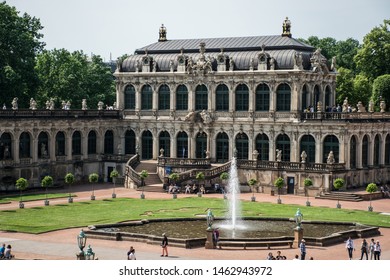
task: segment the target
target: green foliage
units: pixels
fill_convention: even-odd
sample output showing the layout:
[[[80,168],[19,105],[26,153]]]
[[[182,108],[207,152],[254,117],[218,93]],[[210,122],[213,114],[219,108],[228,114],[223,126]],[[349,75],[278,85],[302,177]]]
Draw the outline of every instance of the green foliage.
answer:
[[[349,69],[354,73],[356,73],[356,64],[353,58],[357,53],[360,47],[359,41],[351,38],[346,39],[348,40],[342,41],[338,41],[336,45],[336,62],[339,68],[340,67],[341,67]]]
[[[15,185],[18,190],[23,191],[23,190],[27,189],[28,185],[28,181],[24,178],[20,177],[22,178],[20,178],[16,181]]]
[[[387,102],[385,103],[390,104],[390,74],[386,74],[378,77],[374,80],[373,85],[373,89],[372,96],[371,98],[376,106],[377,109],[379,110],[380,97],[381,98]]]
[[[253,185],[257,184],[257,180],[253,178],[249,180],[248,183],[249,186],[255,186]]]
[[[227,172],[223,172],[222,174],[221,172],[220,179],[223,180],[228,180],[229,178],[229,174]]]
[[[75,182],[75,178],[73,174],[71,173],[67,173],[64,178],[65,183],[70,185],[74,183]]]
[[[94,183],[98,182],[99,176],[97,173],[91,173],[88,178],[90,183]]]
[[[372,90],[372,84],[368,78],[362,74],[357,74],[359,75],[356,75],[353,81],[353,95],[350,97],[352,98],[351,103],[356,106],[356,105],[360,100],[366,108],[366,110],[368,110],[368,106],[370,98],[371,98]]]
[[[338,74],[336,78],[337,105],[338,104],[342,104],[344,99],[347,98],[350,102],[352,98],[353,100],[353,79],[354,77],[352,71],[348,69],[340,67],[338,70]]]
[[[177,173],[171,173],[168,177],[169,179],[175,181],[179,178],[179,174]]]
[[[372,183],[368,184],[366,188],[366,192],[371,193],[373,193],[377,191],[378,189],[377,185],[375,183]]]
[[[384,20],[384,23],[378,27],[374,27],[364,38],[362,48],[359,49],[357,54],[354,59],[359,70],[372,80],[382,75],[390,73],[390,29],[389,31],[390,20]]]
[[[304,182],[304,186],[307,187],[314,185],[313,184],[312,180],[309,178],[305,178]]]
[[[274,186],[278,188],[279,189],[283,187],[284,185],[284,179],[280,177],[278,177],[274,182]]]
[[[203,172],[198,172],[196,175],[196,179],[199,180],[204,180],[205,176]]]
[[[344,179],[340,178],[336,178],[338,179],[335,179],[333,183],[333,187],[337,190],[341,189],[344,185],[345,183]]]
[[[149,175],[147,170],[142,170],[140,174],[141,178],[144,179],[148,177]]]
[[[94,56],[90,59],[81,51],[76,51],[72,53],[64,49],[56,49],[49,51],[45,51],[37,57],[36,68],[35,68],[41,82],[39,89],[39,95],[37,98],[38,106],[43,107],[48,99],[53,98],[58,108],[62,101],[70,101],[72,109],[81,108],[82,99],[87,99],[89,109],[93,109],[97,108],[97,104],[100,100],[106,104],[112,104],[115,98],[114,93],[114,81],[109,66],[105,65],[99,56]]]
[[[112,170],[110,174],[110,178],[117,178],[119,175],[118,171],[115,169],[113,170]]]
[[[14,96],[18,98],[19,107],[28,106],[30,97],[35,97],[38,84],[38,79],[34,69],[36,55],[41,52],[45,44],[39,40],[44,36],[39,32],[42,28],[39,19],[32,17],[26,13],[21,16],[15,7],[11,7],[5,2],[0,2],[0,94],[0,99],[10,104]]]
[[[45,188],[49,187],[53,185],[53,178],[50,176],[45,176],[41,181],[41,186]]]

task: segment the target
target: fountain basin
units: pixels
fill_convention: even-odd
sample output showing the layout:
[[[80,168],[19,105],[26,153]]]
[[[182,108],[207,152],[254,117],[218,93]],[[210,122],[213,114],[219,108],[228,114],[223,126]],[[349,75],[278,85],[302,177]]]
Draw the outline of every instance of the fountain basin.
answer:
[[[188,248],[204,247],[206,240],[206,220],[203,218],[176,218],[172,219],[160,219],[133,221],[123,223],[99,225],[90,226],[86,232],[89,238],[107,239],[121,241],[126,241],[145,242],[149,244],[160,244],[162,239],[162,233],[166,233],[169,239],[170,246]],[[273,218],[242,218],[242,222],[243,228],[239,227],[234,231],[225,226],[225,220],[221,219],[214,220],[213,228],[218,227],[220,232],[220,241],[241,241],[248,242],[271,241],[286,241],[294,239],[294,229],[296,225],[292,219]],[[304,231],[304,237],[308,245],[319,246],[327,246],[344,242],[350,236],[353,238],[365,238],[380,235],[379,228],[367,226],[355,223],[327,222],[318,221],[305,221],[301,224]]]

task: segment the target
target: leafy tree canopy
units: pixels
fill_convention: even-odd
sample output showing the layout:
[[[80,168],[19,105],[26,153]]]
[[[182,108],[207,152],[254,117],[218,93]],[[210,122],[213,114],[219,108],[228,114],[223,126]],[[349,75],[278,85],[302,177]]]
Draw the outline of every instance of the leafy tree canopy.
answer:
[[[375,106],[379,111],[379,106],[380,100],[385,100],[386,104],[390,104],[390,74],[386,74],[378,77],[374,80],[373,87],[372,97],[371,98],[376,106]]]

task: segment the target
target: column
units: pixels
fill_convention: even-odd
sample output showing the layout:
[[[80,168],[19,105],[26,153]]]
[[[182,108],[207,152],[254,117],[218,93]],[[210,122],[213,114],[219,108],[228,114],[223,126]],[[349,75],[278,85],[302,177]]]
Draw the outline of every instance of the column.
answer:
[[[269,85],[270,89],[270,106],[269,108],[270,112],[275,112],[276,110],[276,96],[275,85],[274,83]]]
[[[193,89],[193,84],[191,83],[192,84],[187,84],[188,92],[188,111],[190,112],[195,111],[195,93]]]
[[[32,158],[32,162],[37,162],[38,158],[38,139],[34,136],[33,135],[32,144],[32,155],[31,153]]]
[[[68,160],[72,160],[72,132],[74,131],[69,130],[68,131],[65,136],[65,147],[66,159]]]
[[[81,146],[82,152],[81,150],[82,155],[82,159],[88,159],[88,132],[85,128],[83,132],[82,130],[82,134],[81,137],[82,137],[81,142]]]
[[[158,93],[155,86],[153,86],[153,91],[152,95],[153,93],[152,102],[152,109],[157,111],[158,109]]]
[[[138,86],[136,87],[135,88],[135,110],[138,111],[140,110],[141,106],[141,92],[140,94],[139,86]]]
[[[123,83],[119,81],[118,81],[116,85],[116,93],[117,109],[124,109],[124,90]]]
[[[208,92],[208,111],[211,112],[215,111],[215,87],[214,83],[209,83]]]
[[[169,155],[173,158],[177,158],[177,135],[175,134],[171,134],[171,139],[170,143],[171,155]]]
[[[157,133],[157,132],[156,130],[153,134],[153,159],[156,160],[158,158],[159,154],[159,139]]]
[[[15,139],[13,144],[12,147],[12,156],[14,160],[15,163],[19,163],[20,161],[19,149],[20,143],[20,132],[19,135],[15,135]]]

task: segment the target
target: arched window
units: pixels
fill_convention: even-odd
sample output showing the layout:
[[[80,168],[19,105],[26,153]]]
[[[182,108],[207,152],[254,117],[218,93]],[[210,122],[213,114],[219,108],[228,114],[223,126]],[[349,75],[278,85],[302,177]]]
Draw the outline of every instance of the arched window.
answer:
[[[238,133],[236,137],[236,143],[237,155],[237,159],[248,159],[249,149],[248,150],[249,145],[249,141],[248,136],[244,133]]]
[[[164,84],[165,85],[160,86],[159,90],[158,101],[158,109],[161,110],[169,110],[170,108],[170,90],[168,86]]]
[[[258,152],[258,160],[262,160],[267,161],[269,160],[269,139],[267,135],[265,134],[258,134],[256,138],[256,149]]]
[[[45,132],[40,132],[40,133],[38,136],[38,154],[38,158],[47,158],[49,155],[49,141],[48,134]]]
[[[88,154],[96,154],[96,143],[97,141],[96,132],[92,130],[88,134]]]
[[[148,130],[142,133],[142,154],[141,158],[146,160],[147,159],[152,159],[153,157],[153,137],[152,133]]]
[[[135,109],[135,90],[134,86],[130,85],[127,85],[125,89],[124,96],[124,109]]]
[[[276,149],[282,152],[282,156],[281,160],[284,161],[290,161],[290,138],[285,134],[280,134],[276,139]]]
[[[313,136],[309,135],[305,135],[301,138],[300,145],[300,153],[301,155],[304,150],[306,154],[307,155],[306,162],[309,163],[315,163],[315,140]]]
[[[374,150],[373,165],[375,166],[379,166],[380,160],[380,139],[379,135],[376,135],[374,141]]]
[[[151,110],[153,105],[152,106],[153,97],[153,93],[152,89],[150,85],[144,85],[141,92],[141,109],[144,110]]]
[[[368,137],[366,134],[363,138],[362,145],[362,167],[368,167],[369,153],[369,144]]]
[[[332,98],[331,91],[329,86],[326,86],[325,93],[325,108],[332,106]]]
[[[228,87],[224,84],[221,84],[217,86],[216,91],[216,103],[215,105],[216,111],[229,111],[229,91]]]
[[[176,110],[188,110],[188,90],[186,86],[184,85],[179,85],[176,91]]]
[[[356,136],[353,135],[351,138],[350,143],[350,167],[351,169],[355,169],[357,166],[357,143]]]
[[[65,134],[61,131],[57,133],[56,138],[56,148],[55,146],[56,152],[56,156],[64,156],[66,155],[65,150]]]
[[[317,111],[317,105],[318,103],[321,99],[320,94],[320,90],[318,85],[315,85],[314,90],[314,102],[313,106],[315,111]]]
[[[79,131],[75,131],[72,136],[72,155],[81,155],[81,133]]]
[[[127,130],[125,134],[125,154],[130,155],[130,154],[132,155],[136,154],[136,148],[135,150],[136,144],[136,139],[135,134],[133,130]]]
[[[204,85],[199,85],[196,87],[195,94],[195,110],[208,110],[208,91],[206,86]]]
[[[196,152],[196,158],[206,158],[207,144],[207,135],[205,132],[201,132],[197,134],[196,139],[196,149],[195,154]]]
[[[221,132],[217,134],[216,141],[216,161],[221,163],[222,162],[227,162],[229,159],[229,139],[228,135],[224,132]]]
[[[289,85],[284,83],[278,86],[276,94],[277,94],[277,99],[276,110],[279,111],[290,111],[291,105],[291,90]]]
[[[3,133],[0,138],[0,158],[3,159],[11,159],[13,158],[12,151],[12,139],[10,134],[8,133]]]
[[[179,132],[177,136],[177,157],[180,158],[187,158],[188,156],[188,136],[186,132],[182,131],[183,132]]]
[[[309,93],[306,85],[304,85],[302,89],[301,98],[301,109],[303,112],[306,108],[307,110],[309,106],[308,100],[309,102]]]
[[[107,130],[104,136],[104,153],[107,154],[114,154],[114,135],[112,130]]]
[[[340,162],[339,161],[339,141],[337,137],[333,135],[329,135],[325,137],[323,145],[323,162],[326,163],[327,163],[327,159],[330,152],[331,151],[333,151],[334,158],[336,163]]]
[[[384,161],[385,165],[390,165],[390,137],[389,133],[386,137],[385,144],[385,159]]]
[[[257,86],[256,91],[256,111],[269,111],[270,97],[270,91],[268,85],[264,84],[261,84]]]
[[[170,149],[171,138],[169,133],[167,131],[163,131],[160,133],[159,140],[159,145],[160,149],[164,149],[164,155],[165,157],[169,157],[171,156]]]
[[[244,84],[239,84],[236,89],[235,94],[235,110],[238,111],[248,111],[249,107],[249,91],[248,87]]]

